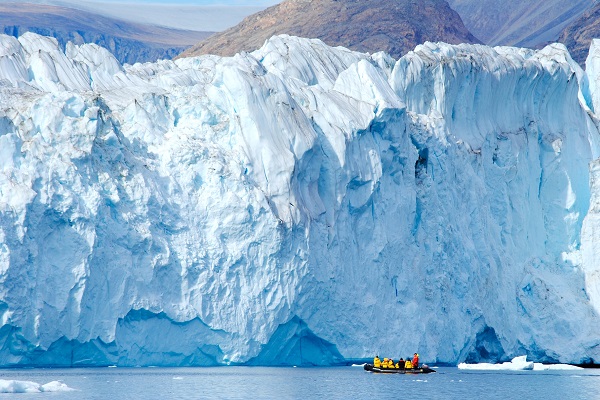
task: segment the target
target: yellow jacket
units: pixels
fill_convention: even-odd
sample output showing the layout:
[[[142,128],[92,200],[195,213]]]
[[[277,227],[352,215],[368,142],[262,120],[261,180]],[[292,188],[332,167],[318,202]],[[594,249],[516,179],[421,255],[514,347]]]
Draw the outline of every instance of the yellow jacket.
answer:
[[[380,361],[379,357],[375,357],[374,360],[374,364],[372,365],[376,368],[381,368],[381,359]]]
[[[408,359],[405,363],[405,369],[412,369],[413,367],[412,362],[409,360]]]

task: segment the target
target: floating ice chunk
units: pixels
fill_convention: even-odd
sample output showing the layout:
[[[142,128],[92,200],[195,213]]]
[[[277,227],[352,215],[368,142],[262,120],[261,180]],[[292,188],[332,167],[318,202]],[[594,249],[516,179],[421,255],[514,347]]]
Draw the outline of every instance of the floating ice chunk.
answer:
[[[550,364],[534,363],[534,370],[538,371],[539,370],[579,370],[584,368],[567,364]]]
[[[48,383],[40,386],[40,391],[43,392],[63,392],[74,391],[76,390],[72,388],[60,381],[52,381]]]
[[[0,393],[32,393],[41,392],[40,385],[35,382],[29,381],[5,380],[0,380]]]
[[[0,393],[30,393],[53,392],[58,392],[73,391],[76,390],[71,388],[59,381],[53,381],[43,385],[37,383],[32,381],[6,380],[0,380]]]
[[[491,364],[487,363],[471,364],[462,363],[458,365],[458,369],[477,370],[553,370],[577,370],[583,368],[567,364],[546,364],[529,362],[526,360],[526,356],[520,356],[512,359],[512,362],[505,362],[501,364]]]
[[[509,362],[505,362],[501,364],[481,363],[476,364],[472,364],[460,363],[458,366],[459,369],[472,370],[534,370],[534,363],[526,361],[526,356],[520,356],[514,358]]]

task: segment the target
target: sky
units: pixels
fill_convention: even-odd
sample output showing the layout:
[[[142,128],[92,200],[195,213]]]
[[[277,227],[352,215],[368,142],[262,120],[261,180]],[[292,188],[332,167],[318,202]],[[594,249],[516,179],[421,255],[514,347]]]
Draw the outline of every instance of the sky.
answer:
[[[212,5],[249,6],[269,6],[277,3],[280,1],[266,0],[251,0],[253,1],[245,0],[171,0],[173,1],[165,0],[102,0],[106,3],[130,3],[153,4],[158,4],[169,5],[180,4],[201,6]],[[87,2],[92,2],[87,0],[73,0],[72,3]],[[25,0],[21,1],[25,3]]]
[[[221,31],[237,24],[245,17],[272,5],[279,3],[282,0],[256,0],[252,1],[244,0],[163,0],[0,0],[21,3],[33,3],[65,6],[98,13],[110,17],[124,19],[130,21],[174,28],[201,31]]]
[[[94,4],[94,3],[129,4],[164,5],[173,6],[179,5],[202,6],[240,6],[265,7],[279,3],[282,0],[0,0],[3,2],[26,3],[57,4],[73,4],[73,5],[89,3]]]

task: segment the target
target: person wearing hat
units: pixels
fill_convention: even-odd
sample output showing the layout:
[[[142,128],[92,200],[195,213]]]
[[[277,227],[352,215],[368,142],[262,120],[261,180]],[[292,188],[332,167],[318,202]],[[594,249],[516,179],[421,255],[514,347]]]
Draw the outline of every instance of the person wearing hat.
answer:
[[[418,353],[415,352],[413,357],[412,362],[414,368],[418,368],[419,362],[419,357]]]
[[[374,359],[374,363],[373,364],[374,368],[381,368],[381,361],[377,354]]]

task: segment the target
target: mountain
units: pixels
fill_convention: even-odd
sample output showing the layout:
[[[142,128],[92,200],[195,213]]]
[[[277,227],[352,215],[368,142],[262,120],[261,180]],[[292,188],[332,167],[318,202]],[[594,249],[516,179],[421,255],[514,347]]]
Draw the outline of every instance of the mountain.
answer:
[[[220,33],[216,34],[185,51],[181,56],[186,57],[207,54],[230,56],[242,51],[251,51],[257,49],[271,36],[281,34],[320,39],[330,46],[341,46],[361,52],[373,52],[384,51],[395,57],[399,57],[411,50],[417,45],[426,41],[442,41],[455,44],[462,43],[479,43],[477,39],[466,29],[457,13],[452,10],[444,0],[426,0],[422,1],[406,0],[288,0],[246,18],[238,25]]]
[[[326,46],[322,41],[279,35],[268,40],[260,50],[227,58],[208,56],[123,66],[106,50],[96,45],[67,45],[64,54],[55,40],[27,33],[19,38],[0,36],[0,366],[164,365],[330,365],[379,354],[402,354],[418,351],[425,362],[499,361],[526,354],[531,361],[580,363],[600,360],[600,303],[599,132],[594,111],[600,109],[600,42],[594,42],[587,73],[581,70],[559,43],[537,51],[515,48],[425,43],[397,61],[382,53],[366,54]]]
[[[189,0],[165,1],[129,0],[125,1],[103,0],[86,1],[76,0],[5,0],[4,2],[18,2],[25,1],[31,4],[39,4],[50,5],[85,11],[94,14],[123,21],[127,21],[140,24],[170,28],[177,30],[216,32],[222,31],[240,22],[244,17],[262,10],[278,1],[276,0],[253,1],[252,5],[227,3],[210,1],[209,4],[201,4],[197,1]]]
[[[575,0],[571,1],[551,0],[517,1],[479,0],[448,0],[451,7],[459,13],[467,28],[476,36],[485,43],[494,46],[498,45],[517,46],[536,48],[546,43],[556,41],[562,29],[576,19],[594,4],[596,0]]]
[[[209,36],[213,32],[206,32],[186,31],[132,23],[105,17],[96,14],[70,8],[38,4],[16,3],[1,3],[0,8],[0,32],[18,37],[27,31],[54,37],[58,40],[63,49],[68,41],[78,44],[89,43],[96,43],[110,50],[121,63],[130,63],[150,61],[166,58],[171,58],[198,41]]]
[[[598,3],[587,11],[563,30],[559,36],[558,41],[566,45],[574,59],[581,64],[585,63],[590,45],[593,39],[600,37],[600,3]]]

